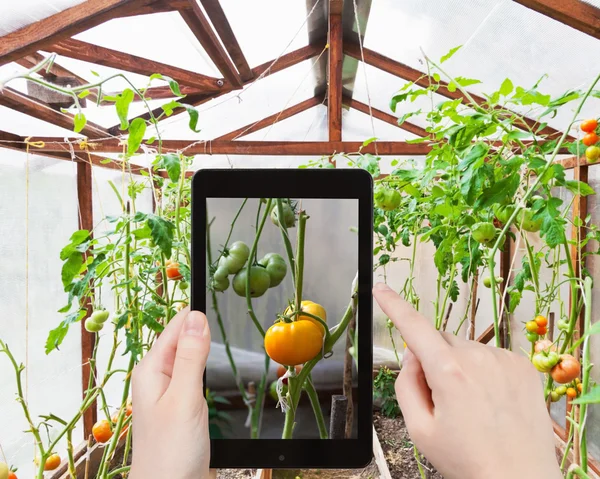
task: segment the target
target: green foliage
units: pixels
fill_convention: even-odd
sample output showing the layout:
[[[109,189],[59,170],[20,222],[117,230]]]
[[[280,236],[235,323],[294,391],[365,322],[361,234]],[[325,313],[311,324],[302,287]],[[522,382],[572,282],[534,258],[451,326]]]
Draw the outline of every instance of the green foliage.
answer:
[[[400,416],[401,412],[395,396],[395,390],[394,386],[396,377],[396,373],[385,367],[381,367],[373,383],[374,389],[374,398],[381,401],[381,412],[385,417],[394,418]]]

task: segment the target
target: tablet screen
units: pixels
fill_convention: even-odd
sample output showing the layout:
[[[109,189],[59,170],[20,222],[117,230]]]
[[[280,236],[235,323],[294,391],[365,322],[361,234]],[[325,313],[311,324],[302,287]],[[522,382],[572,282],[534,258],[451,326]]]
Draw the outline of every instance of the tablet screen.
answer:
[[[245,198],[210,198],[206,198],[207,216],[207,244],[206,309],[212,336],[206,379],[211,439],[324,439],[330,437],[332,405],[336,422],[351,423],[343,437],[356,439],[358,406],[356,374],[358,362],[356,300],[353,294],[358,267],[359,243],[358,233],[359,199]],[[345,404],[343,394],[351,404],[347,417],[340,418]],[[301,307],[296,307],[299,294]]]

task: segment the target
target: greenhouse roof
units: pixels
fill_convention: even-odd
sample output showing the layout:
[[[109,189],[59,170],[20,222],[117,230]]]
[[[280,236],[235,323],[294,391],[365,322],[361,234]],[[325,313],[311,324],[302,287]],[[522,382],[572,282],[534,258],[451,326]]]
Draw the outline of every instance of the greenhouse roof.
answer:
[[[123,70],[136,89],[146,87],[150,74],[161,73],[178,81],[185,96],[181,101],[197,108],[199,134],[188,128],[188,115],[175,113],[159,123],[162,139],[184,141],[172,145],[198,142],[189,153],[215,155],[207,164],[225,164],[223,155],[317,155],[355,145],[338,142],[361,142],[375,136],[380,142],[380,155],[420,155],[425,151],[422,145],[404,143],[426,135],[424,118],[414,117],[397,127],[397,117],[426,106],[430,99],[424,95],[392,112],[388,101],[408,81],[420,80],[426,86],[424,54],[436,60],[456,46],[463,46],[444,66],[449,74],[482,81],[467,87],[474,96],[497,89],[506,77],[528,89],[544,76],[539,89],[553,96],[586,85],[597,72],[597,63],[589,60],[600,56],[600,0],[554,2],[549,0],[441,0],[432,1],[310,0],[241,2],[232,0],[22,0],[0,4],[0,79],[31,68],[53,52],[57,55],[51,72],[39,72],[51,80],[66,78],[75,83],[93,82]],[[4,145],[13,146],[26,137],[74,138],[72,113],[65,113],[35,97],[30,86],[22,79],[12,82],[0,96],[0,134]],[[88,122],[82,134],[91,139],[120,137],[113,104],[97,106],[91,94],[84,109]],[[150,108],[158,108],[174,96],[165,81],[152,81]],[[569,111],[548,119],[547,133],[562,132],[569,126]],[[110,81],[104,90],[119,91],[128,86],[120,77]],[[138,101],[130,107],[129,117],[144,115],[144,104]],[[584,114],[600,108],[600,99],[593,99],[586,104]],[[435,97],[460,97],[460,93],[441,88]],[[270,143],[264,148],[257,141],[297,143],[286,145]],[[54,155],[71,157],[65,146]],[[252,143],[244,150],[241,141]]]

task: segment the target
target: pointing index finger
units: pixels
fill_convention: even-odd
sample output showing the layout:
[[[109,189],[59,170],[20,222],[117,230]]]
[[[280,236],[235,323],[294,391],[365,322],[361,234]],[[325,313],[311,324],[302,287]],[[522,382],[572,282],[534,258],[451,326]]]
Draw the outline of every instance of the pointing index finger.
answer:
[[[440,334],[430,322],[384,283],[377,283],[373,290],[373,294],[377,302],[386,315],[390,318],[396,327],[400,332],[404,340],[410,349],[419,360],[425,369],[427,369],[428,358],[436,356],[438,352],[448,349],[450,347]]]

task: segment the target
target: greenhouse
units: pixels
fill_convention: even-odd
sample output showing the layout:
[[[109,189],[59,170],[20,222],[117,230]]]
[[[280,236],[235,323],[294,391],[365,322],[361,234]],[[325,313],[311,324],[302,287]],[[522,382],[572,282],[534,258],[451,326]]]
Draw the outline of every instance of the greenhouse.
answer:
[[[597,312],[600,308],[600,213],[596,192],[600,187],[600,0],[253,0],[3,0],[0,5],[0,248],[0,479],[137,478],[130,470],[134,448],[136,405],[132,398],[132,371],[160,339],[171,320],[185,314],[191,295],[191,183],[197,169],[365,169],[373,179],[373,283],[384,282],[445,335],[522,355],[538,370],[540,400],[551,423],[557,464],[564,478],[600,478],[600,329]],[[279,439],[334,439],[334,398],[344,397],[343,438],[357,438],[357,205],[349,199],[333,199],[325,206],[310,198],[208,198],[206,315],[211,334],[206,380],[210,438]],[[211,473],[223,478],[443,478],[438,466],[411,437],[393,387],[407,352],[406,340],[375,301],[373,313],[373,462],[363,469],[341,470],[281,469],[219,470]],[[291,325],[308,328],[320,345],[314,351],[281,356],[267,338],[273,327]]]

